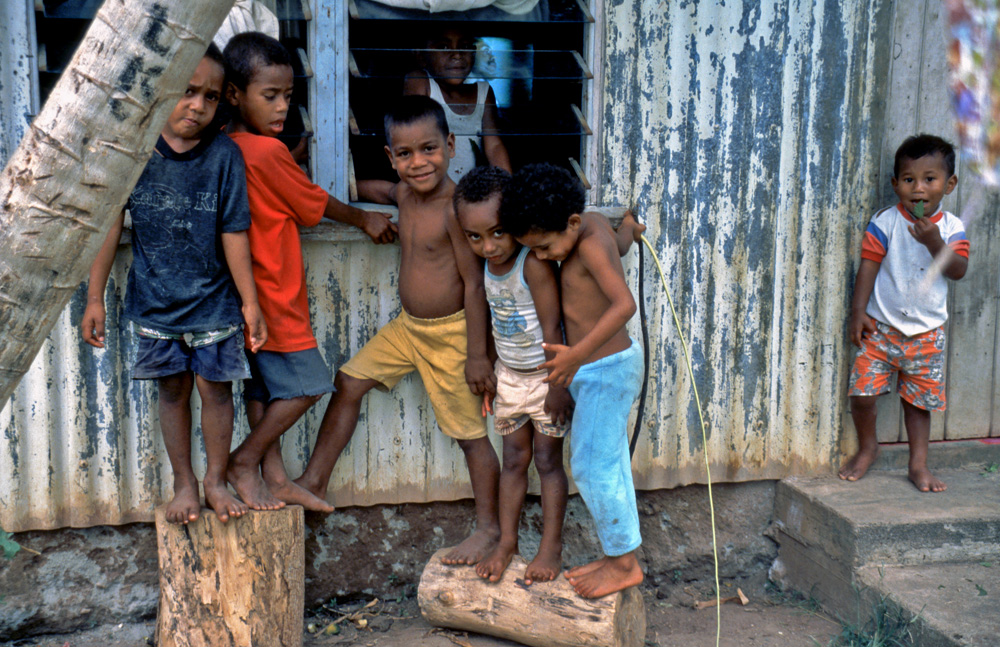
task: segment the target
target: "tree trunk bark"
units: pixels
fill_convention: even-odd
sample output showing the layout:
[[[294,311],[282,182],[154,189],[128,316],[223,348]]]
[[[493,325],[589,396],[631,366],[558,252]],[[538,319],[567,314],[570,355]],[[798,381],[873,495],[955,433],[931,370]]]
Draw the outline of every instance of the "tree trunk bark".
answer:
[[[436,552],[425,568],[418,587],[418,602],[423,616],[431,624],[501,637],[537,647],[641,647],[645,644],[646,622],[644,603],[641,594],[636,587],[595,600],[580,598],[562,575],[552,582],[534,583],[528,588],[518,576],[523,573],[526,563],[520,556],[515,556],[500,582],[490,583],[476,575],[473,567],[448,566],[441,563],[441,557],[451,549],[447,548]]]
[[[278,511],[252,512],[223,524],[211,510],[203,509],[198,521],[185,525],[166,522],[163,507],[156,509],[156,524],[159,559],[160,598],[157,622],[157,646],[162,647],[302,647],[304,601],[304,515],[301,506],[288,506]]]
[[[87,274],[113,220],[121,209],[144,167],[162,127],[212,37],[232,5],[232,0],[108,0],[100,9],[71,62],[0,176],[0,349],[0,407],[7,401],[74,291]]]

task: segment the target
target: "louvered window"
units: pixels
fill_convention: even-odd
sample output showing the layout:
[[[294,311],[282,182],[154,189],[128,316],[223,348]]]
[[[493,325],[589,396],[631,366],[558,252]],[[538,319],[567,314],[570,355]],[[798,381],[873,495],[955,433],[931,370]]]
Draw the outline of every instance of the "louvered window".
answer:
[[[588,0],[541,0],[525,14],[509,13],[493,6],[465,11],[431,12],[391,7],[375,0],[347,0],[349,96],[348,119],[350,160],[356,178],[397,179],[385,157],[382,117],[388,106],[403,93],[404,77],[416,70],[432,78],[436,75],[425,65],[427,53],[436,51],[433,35],[448,29],[465,35],[476,60],[466,81],[487,80],[497,103],[496,131],[456,132],[456,135],[499,135],[515,169],[529,162],[548,161],[572,169],[590,189],[591,182],[587,172],[592,136],[590,108],[593,76],[589,62],[594,19]],[[330,1],[331,9],[342,3]]]
[[[36,35],[38,51],[37,62],[40,98],[44,102],[61,74],[65,70],[103,0],[35,0]],[[279,19],[279,38],[292,55],[295,83],[291,107],[282,140],[293,150],[301,146],[303,162],[308,155],[313,134],[312,121],[308,113],[311,80],[313,67],[310,62],[309,22],[312,18],[310,0],[257,0]]]

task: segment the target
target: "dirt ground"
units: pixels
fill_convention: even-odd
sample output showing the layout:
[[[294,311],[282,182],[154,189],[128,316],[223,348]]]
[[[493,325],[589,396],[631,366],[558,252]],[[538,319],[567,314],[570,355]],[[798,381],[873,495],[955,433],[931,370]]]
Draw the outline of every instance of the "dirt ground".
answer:
[[[329,605],[305,617],[304,647],[364,646],[371,647],[516,647],[517,643],[475,634],[431,627],[421,618],[415,597],[387,602],[379,601],[365,608],[371,600]],[[745,607],[730,603],[723,606],[720,647],[826,647],[840,630],[839,623],[805,604],[780,596],[762,592]],[[711,647],[715,645],[716,614],[714,609],[696,610],[690,606],[695,597],[703,598],[691,590],[660,600],[652,591],[646,593],[647,621],[646,647]],[[139,623],[98,627],[75,634],[42,636],[0,644],[0,647],[141,647],[153,644],[154,621]],[[339,619],[338,633],[326,633],[327,627]]]

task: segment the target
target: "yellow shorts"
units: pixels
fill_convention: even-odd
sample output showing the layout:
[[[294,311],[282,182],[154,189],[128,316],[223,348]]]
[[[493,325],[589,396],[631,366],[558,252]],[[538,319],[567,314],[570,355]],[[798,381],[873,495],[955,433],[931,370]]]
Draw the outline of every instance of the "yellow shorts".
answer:
[[[379,382],[379,388],[386,391],[392,388],[406,375],[415,370],[420,374],[432,405],[438,425],[446,436],[461,440],[476,439],[486,436],[486,420],[481,414],[481,397],[472,393],[465,379],[465,369],[467,354],[467,331],[464,310],[442,318],[424,319],[412,317],[404,311],[386,325],[353,357],[340,370],[349,376],[360,379],[371,379]]]

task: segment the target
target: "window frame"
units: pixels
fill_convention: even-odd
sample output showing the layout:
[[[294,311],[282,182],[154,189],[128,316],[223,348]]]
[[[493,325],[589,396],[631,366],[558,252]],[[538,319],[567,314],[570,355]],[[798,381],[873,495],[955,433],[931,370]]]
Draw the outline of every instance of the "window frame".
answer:
[[[349,201],[349,47],[348,35],[349,27],[348,3],[341,0],[313,0],[313,19],[310,23],[310,45],[312,49],[314,75],[311,80],[309,96],[309,113],[312,117],[315,131],[310,159],[314,181],[339,200]],[[580,164],[591,186],[587,193],[588,204],[600,204],[602,194],[603,132],[602,112],[604,77],[604,0],[581,0],[592,14],[595,21],[583,24],[585,56],[594,78],[584,87],[583,96],[592,133],[582,148]]]

